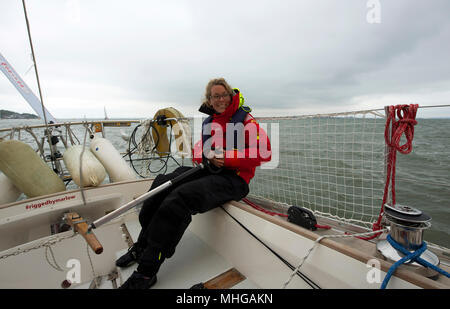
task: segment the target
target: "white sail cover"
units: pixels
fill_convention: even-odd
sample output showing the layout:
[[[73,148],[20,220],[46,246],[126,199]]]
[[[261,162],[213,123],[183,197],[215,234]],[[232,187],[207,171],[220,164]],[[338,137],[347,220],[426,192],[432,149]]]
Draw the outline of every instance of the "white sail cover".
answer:
[[[44,116],[41,103],[39,99],[32,91],[17,73],[3,56],[0,52],[0,69],[6,76],[10,81],[16,88],[33,109],[43,120]],[[46,117],[47,121],[52,121],[55,123],[57,122],[53,116],[49,113],[47,109],[45,109]]]

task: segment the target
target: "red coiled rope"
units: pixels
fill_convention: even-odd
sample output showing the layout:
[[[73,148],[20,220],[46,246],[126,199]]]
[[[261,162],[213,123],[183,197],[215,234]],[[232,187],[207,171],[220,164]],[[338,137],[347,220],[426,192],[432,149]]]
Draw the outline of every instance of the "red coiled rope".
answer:
[[[373,225],[373,231],[381,230],[381,222],[384,211],[384,206],[387,200],[389,188],[389,184],[391,183],[391,192],[393,205],[396,205],[395,192],[395,181],[396,159],[397,150],[398,151],[403,154],[409,154],[412,150],[412,142],[414,135],[414,126],[418,123],[415,119],[418,107],[418,104],[412,104],[408,105],[403,105],[389,106],[385,130],[385,141],[388,148],[387,169],[387,173],[382,204],[378,220]],[[406,136],[406,143],[400,146],[400,140],[403,134]],[[379,236],[381,232],[367,238],[357,237],[365,240],[369,240]],[[396,120],[396,114],[399,119],[400,120]],[[391,136],[388,135],[390,131]]]
[[[273,216],[277,215],[278,216],[284,217],[288,217],[288,215],[280,213],[274,212],[267,210],[260,206],[252,202],[246,198],[243,198],[242,201],[243,201],[252,207],[260,211],[270,215]]]

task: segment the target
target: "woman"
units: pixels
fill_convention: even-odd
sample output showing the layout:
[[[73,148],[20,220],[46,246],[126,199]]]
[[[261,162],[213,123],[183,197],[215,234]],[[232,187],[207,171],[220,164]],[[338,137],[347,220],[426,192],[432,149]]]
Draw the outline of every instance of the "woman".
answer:
[[[194,147],[193,162],[198,163],[203,162],[208,167],[161,192],[145,201],[139,215],[139,220],[142,228],[138,240],[128,252],[116,261],[116,265],[120,267],[126,267],[136,262],[140,263],[137,269],[131,276],[120,288],[135,289],[149,288],[156,283],[156,275],[162,263],[175,253],[175,249],[191,220],[191,215],[208,211],[232,200],[238,201],[247,195],[249,191],[248,185],[255,172],[256,167],[265,162],[270,161],[270,143],[266,134],[249,113],[250,108],[243,106],[243,98],[237,89],[232,89],[223,78],[212,79],[207,85],[204,100],[199,110],[208,115],[202,125],[202,138]],[[151,189],[160,185],[191,169],[193,167],[180,167],[172,173],[157,176],[152,184]]]

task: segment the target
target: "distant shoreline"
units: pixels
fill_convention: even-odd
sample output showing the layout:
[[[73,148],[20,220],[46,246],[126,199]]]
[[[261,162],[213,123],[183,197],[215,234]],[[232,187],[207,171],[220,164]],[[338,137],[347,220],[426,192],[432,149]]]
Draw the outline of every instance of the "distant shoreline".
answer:
[[[4,109],[0,110],[0,119],[37,119],[41,118],[36,115],[27,113],[19,113],[7,110],[2,110]]]

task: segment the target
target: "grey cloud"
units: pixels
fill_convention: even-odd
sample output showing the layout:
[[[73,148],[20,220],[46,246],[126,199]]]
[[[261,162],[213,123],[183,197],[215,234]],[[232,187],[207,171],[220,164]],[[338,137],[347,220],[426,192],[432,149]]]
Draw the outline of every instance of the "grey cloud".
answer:
[[[348,110],[355,98],[389,95],[422,94],[427,91],[434,95],[445,92],[450,77],[449,47],[450,24],[448,18],[450,3],[446,0],[422,1],[381,1],[381,24],[370,24],[366,22],[367,1],[360,0],[340,1],[268,1],[229,1],[225,3],[216,1],[190,0],[173,3],[165,1],[134,1],[130,3],[98,1],[80,2],[80,23],[70,22],[65,2],[57,1],[28,5],[45,94],[82,101],[96,100],[103,95],[119,102],[131,100],[150,107],[152,102],[177,104],[190,112],[195,112],[203,94],[205,85],[210,78],[221,76],[227,78],[232,85],[241,89],[254,109],[297,110],[300,115],[305,107],[321,110],[330,107]],[[11,42],[3,52],[17,64],[18,71],[24,72],[29,64],[29,49],[20,8],[13,0],[5,0],[6,16],[13,16],[0,21],[0,40]],[[11,94],[5,80],[0,79],[0,92]]]

